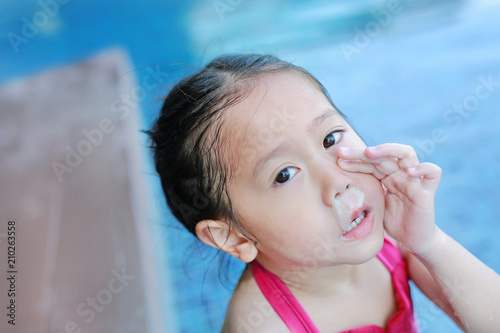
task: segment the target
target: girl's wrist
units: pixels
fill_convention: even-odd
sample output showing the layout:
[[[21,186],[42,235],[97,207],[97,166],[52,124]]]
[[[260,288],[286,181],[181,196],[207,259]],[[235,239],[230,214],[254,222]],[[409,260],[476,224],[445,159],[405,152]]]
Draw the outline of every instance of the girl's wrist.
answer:
[[[425,260],[431,257],[446,243],[447,235],[436,225],[432,234],[425,243],[418,247],[417,251],[409,251],[419,257]]]

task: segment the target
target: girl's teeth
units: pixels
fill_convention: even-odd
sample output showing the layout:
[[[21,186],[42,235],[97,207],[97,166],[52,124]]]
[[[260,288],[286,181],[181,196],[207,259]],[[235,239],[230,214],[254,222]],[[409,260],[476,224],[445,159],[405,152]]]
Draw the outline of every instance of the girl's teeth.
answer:
[[[359,217],[352,221],[348,228],[345,230],[344,234],[350,231],[356,227],[364,218],[366,214],[365,215],[365,211],[363,211],[361,215]]]

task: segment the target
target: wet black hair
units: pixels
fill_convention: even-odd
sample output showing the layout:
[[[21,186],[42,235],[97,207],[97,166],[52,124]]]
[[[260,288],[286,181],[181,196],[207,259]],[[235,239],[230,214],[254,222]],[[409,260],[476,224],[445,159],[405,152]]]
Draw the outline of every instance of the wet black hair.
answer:
[[[200,221],[208,219],[225,221],[246,235],[231,204],[226,185],[231,171],[224,161],[221,151],[228,138],[220,134],[225,110],[236,104],[248,95],[256,82],[266,74],[282,72],[292,72],[300,74],[313,83],[325,96],[335,108],[326,90],[314,76],[302,68],[281,60],[274,56],[253,54],[243,55],[223,55],[213,60],[200,70],[184,78],[173,87],[165,99],[158,118],[148,133],[151,139],[155,165],[169,206],[175,217],[191,232],[195,235],[195,226]]]

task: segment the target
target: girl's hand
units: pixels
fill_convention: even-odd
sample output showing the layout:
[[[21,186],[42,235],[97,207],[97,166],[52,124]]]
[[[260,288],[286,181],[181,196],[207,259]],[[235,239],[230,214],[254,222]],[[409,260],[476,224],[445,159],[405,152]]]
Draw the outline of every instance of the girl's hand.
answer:
[[[338,165],[343,169],[350,172],[357,172],[371,174],[379,180],[384,188],[385,200],[384,226],[387,232],[408,250],[416,254],[425,254],[437,239],[439,230],[435,224],[434,207],[434,196],[440,180],[441,170],[438,166],[430,163],[419,163],[417,156],[412,147],[399,144],[388,143],[373,147],[363,148],[339,148],[338,153]]]

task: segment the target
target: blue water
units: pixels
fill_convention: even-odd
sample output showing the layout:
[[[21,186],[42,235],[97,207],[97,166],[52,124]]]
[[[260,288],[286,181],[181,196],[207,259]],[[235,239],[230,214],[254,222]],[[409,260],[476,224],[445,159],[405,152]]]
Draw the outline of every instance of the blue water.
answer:
[[[164,90],[151,91],[142,103],[142,122],[146,128],[155,116],[161,103],[156,99],[192,66],[200,66],[221,52],[252,52],[273,53],[308,69],[328,88],[336,105],[346,114],[368,144],[399,142],[415,146],[422,160],[438,164],[444,170],[436,201],[437,224],[493,269],[500,273],[500,243],[496,240],[500,232],[496,218],[500,215],[499,186],[500,155],[497,140],[500,129],[500,86],[484,87],[484,80],[500,81],[500,7],[495,1],[401,1],[396,11],[377,30],[375,13],[388,8],[385,1],[253,1],[118,1],[74,0],[58,7],[58,11],[37,34],[15,47],[6,36],[10,32],[22,35],[23,17],[32,22],[34,14],[41,9],[40,2],[4,0],[0,5],[0,82],[82,60],[108,47],[120,47],[128,52],[139,80],[147,74],[145,67],[159,65],[167,74]],[[219,260],[215,253],[186,233],[169,214],[163,202],[157,180],[150,166],[144,173],[151,190],[150,198],[154,209],[150,216],[164,287],[173,286],[174,296],[163,293],[164,304],[174,303],[179,332],[215,332],[219,330],[234,281],[243,265],[230,260],[229,287],[223,285],[219,276]],[[417,315],[423,332],[458,332],[452,322],[413,287]],[[213,5],[221,2],[233,4],[222,11]],[[474,98],[479,85],[484,98]],[[372,37],[359,37],[368,30]]]

